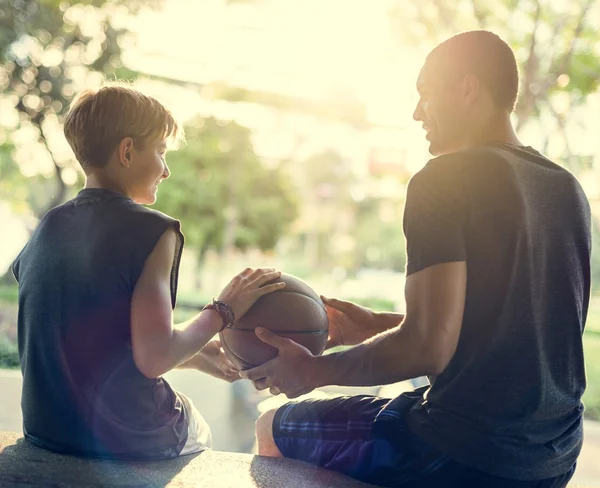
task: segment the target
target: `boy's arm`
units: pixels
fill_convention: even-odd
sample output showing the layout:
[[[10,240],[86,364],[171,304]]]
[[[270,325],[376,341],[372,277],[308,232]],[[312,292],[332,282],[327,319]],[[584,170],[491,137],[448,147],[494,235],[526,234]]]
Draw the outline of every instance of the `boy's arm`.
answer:
[[[138,368],[146,377],[157,377],[191,359],[222,327],[222,319],[215,310],[206,310],[180,326],[173,327],[170,280],[176,243],[176,235],[174,229],[168,229],[161,237],[146,262],[143,270],[134,290],[131,306],[131,330],[133,357]]]
[[[151,254],[147,259],[140,277],[134,289],[131,306],[131,331],[133,355],[136,365],[145,376],[157,377],[182,364],[189,365],[189,361],[219,332],[223,325],[221,315],[213,308],[201,312],[189,321],[174,327],[172,321],[171,282],[171,273],[176,243],[175,231],[170,228],[160,238]],[[242,317],[247,311],[261,296],[286,287],[284,282],[272,282],[281,276],[280,272],[272,268],[256,269],[247,268],[229,282],[218,296],[218,300],[228,305],[236,318]],[[212,369],[214,361],[200,361],[204,365],[198,369]],[[200,356],[199,360],[208,359]]]

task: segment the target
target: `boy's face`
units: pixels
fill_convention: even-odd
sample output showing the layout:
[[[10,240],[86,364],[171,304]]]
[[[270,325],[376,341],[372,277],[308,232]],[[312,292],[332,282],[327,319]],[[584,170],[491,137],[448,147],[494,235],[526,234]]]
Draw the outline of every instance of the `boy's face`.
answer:
[[[165,179],[169,177],[170,172],[165,159],[167,148],[166,140],[151,140],[146,141],[142,149],[138,148],[133,144],[129,153],[129,171],[127,171],[128,180],[127,184],[128,196],[137,203],[142,204],[151,204],[155,203],[159,184]]]

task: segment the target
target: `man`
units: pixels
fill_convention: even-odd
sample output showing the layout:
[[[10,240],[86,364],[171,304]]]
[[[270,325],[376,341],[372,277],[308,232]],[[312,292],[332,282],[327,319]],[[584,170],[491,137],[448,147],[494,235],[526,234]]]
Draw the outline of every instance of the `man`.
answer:
[[[437,46],[428,56],[416,81],[420,97],[413,118],[423,124],[433,159],[409,182],[404,219],[407,244],[406,317],[376,314],[346,302],[327,300],[334,342],[359,345],[344,351],[315,358],[299,345],[263,330],[256,332],[266,342],[279,348],[279,355],[269,363],[243,373],[260,389],[269,388],[293,398],[325,385],[367,386],[392,383],[428,374],[430,385],[392,399],[363,396],[293,402],[263,415],[256,424],[260,454],[301,459],[383,486],[564,487],[573,474],[582,442],[582,394],[585,388],[582,336],[588,305],[590,282],[590,208],[583,192],[573,175],[518,140],[510,121],[518,90],[518,72],[513,52],[503,40],[486,30],[458,34]]]
[[[211,430],[187,396],[173,390],[161,376],[173,368],[194,368],[229,382],[240,377],[213,337],[227,324],[242,316],[259,297],[282,287],[282,283],[262,286],[281,275],[273,269],[245,270],[233,278],[214,302],[184,324],[173,325],[172,311],[176,300],[179,265],[184,242],[179,221],[145,206],[155,202],[159,184],[171,174],[166,162],[167,144],[176,141],[182,132],[169,110],[156,100],[126,85],[107,85],[98,90],[86,90],[77,97],[65,120],[65,135],[86,175],[85,188],[73,199],[47,213],[12,266],[19,285],[18,337],[23,383],[22,404],[25,439],[45,449],[81,456],[138,459],[163,459],[201,451],[211,446]]]

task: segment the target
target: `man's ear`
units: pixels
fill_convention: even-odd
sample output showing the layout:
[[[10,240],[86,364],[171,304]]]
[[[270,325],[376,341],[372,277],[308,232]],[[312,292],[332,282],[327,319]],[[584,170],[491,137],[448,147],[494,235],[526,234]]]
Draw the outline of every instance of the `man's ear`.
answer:
[[[462,95],[463,101],[467,106],[472,104],[475,101],[479,94],[481,87],[479,79],[473,74],[467,74],[463,79],[461,85]]]
[[[122,165],[126,167],[130,166],[132,159],[132,153],[134,145],[132,137],[125,137],[120,142],[117,150],[118,154],[119,162]]]

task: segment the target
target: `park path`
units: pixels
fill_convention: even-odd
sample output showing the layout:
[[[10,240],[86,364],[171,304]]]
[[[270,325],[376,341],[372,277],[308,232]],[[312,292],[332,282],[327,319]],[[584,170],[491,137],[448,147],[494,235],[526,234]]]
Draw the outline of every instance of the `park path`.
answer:
[[[251,452],[254,444],[254,422],[258,414],[254,406],[261,402],[265,401],[262,407],[275,406],[285,399],[278,397],[269,399],[268,395],[255,393],[246,381],[239,381],[231,385],[203,374],[190,370],[179,370],[168,373],[166,377],[171,385],[188,396],[194,403],[212,428],[214,449],[235,452]],[[585,441],[573,482],[592,488],[600,488],[600,422],[585,421],[584,431]],[[0,430],[21,432],[22,417],[20,408],[21,378],[19,370],[0,370]],[[355,388],[345,389],[332,387],[327,389],[327,393],[358,393],[367,391]],[[398,388],[392,388],[394,394]]]

